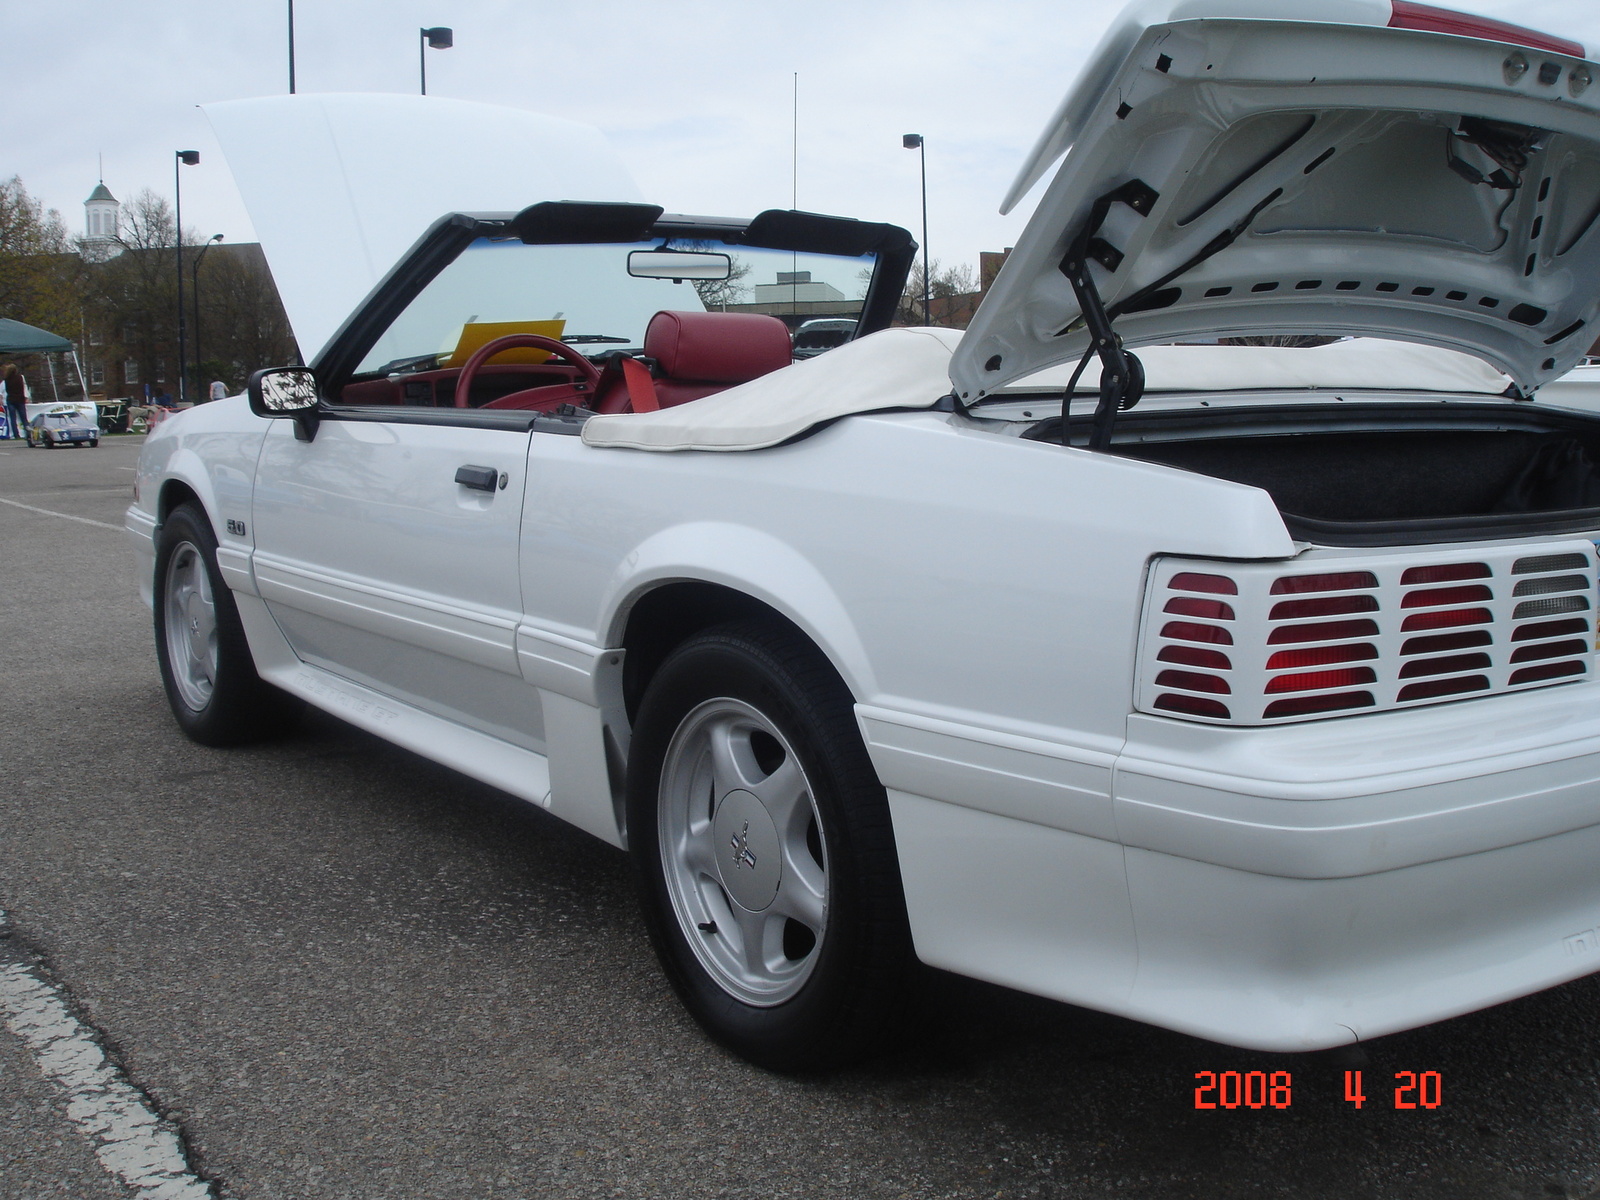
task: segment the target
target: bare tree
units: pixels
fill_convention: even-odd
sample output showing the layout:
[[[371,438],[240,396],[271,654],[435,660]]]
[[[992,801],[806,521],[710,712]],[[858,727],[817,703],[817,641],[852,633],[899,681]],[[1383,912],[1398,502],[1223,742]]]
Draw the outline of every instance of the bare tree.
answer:
[[[973,268],[967,264],[957,264],[947,268],[936,259],[931,262],[928,276],[931,313],[929,318],[934,325],[965,329],[976,309],[980,296]],[[920,258],[914,263],[897,307],[895,324],[920,325],[924,323],[923,302],[923,270]]]
[[[91,330],[91,341],[101,346],[108,360],[133,365],[141,382],[176,382],[177,294],[175,247],[177,235],[172,207],[165,198],[146,188],[123,205],[117,242],[118,254],[87,265],[83,295],[84,320]],[[194,242],[192,234],[185,238],[186,245]]]
[[[749,263],[734,258],[731,263],[729,275],[723,280],[694,280],[694,288],[707,311],[720,311],[745,301],[747,290],[742,281],[748,277],[752,269]]]
[[[205,356],[196,368],[201,388],[211,379],[221,379],[233,390],[240,389],[254,370],[297,361],[294,338],[276,288],[259,247],[251,246],[217,246],[206,258],[198,275],[200,300],[196,339]]]

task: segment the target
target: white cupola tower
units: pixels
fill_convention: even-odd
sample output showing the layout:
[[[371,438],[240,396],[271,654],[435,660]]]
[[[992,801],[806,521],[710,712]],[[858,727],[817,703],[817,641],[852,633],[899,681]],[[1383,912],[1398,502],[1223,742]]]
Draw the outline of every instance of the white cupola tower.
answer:
[[[87,241],[98,243],[114,243],[119,235],[119,216],[120,204],[101,180],[84,204],[86,217],[85,233]]]

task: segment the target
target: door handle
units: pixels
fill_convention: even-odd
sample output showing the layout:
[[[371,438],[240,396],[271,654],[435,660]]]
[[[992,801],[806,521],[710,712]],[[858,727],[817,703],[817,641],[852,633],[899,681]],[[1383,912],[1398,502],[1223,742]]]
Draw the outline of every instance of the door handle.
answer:
[[[491,492],[506,486],[507,480],[496,468],[472,465],[463,465],[457,469],[454,482],[469,488]]]

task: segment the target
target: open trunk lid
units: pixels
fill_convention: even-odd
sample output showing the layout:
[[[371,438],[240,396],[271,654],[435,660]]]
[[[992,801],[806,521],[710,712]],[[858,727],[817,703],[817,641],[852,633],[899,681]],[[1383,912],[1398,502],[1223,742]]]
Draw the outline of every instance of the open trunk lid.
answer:
[[[1248,0],[1162,0],[1130,10],[1111,31],[1043,137],[1007,202],[1009,207],[1064,152],[1066,158],[951,362],[951,380],[968,402],[1049,366],[1078,359],[1092,346],[1081,298],[1086,281],[1120,337],[1131,345],[1233,336],[1299,334],[1370,335],[1455,349],[1482,358],[1507,375],[1524,395],[1574,366],[1595,339],[1600,290],[1600,87],[1580,44],[1396,0],[1326,0],[1296,7],[1296,20],[1269,19],[1278,6]],[[1083,263],[1077,291],[1064,265],[1070,258]]]

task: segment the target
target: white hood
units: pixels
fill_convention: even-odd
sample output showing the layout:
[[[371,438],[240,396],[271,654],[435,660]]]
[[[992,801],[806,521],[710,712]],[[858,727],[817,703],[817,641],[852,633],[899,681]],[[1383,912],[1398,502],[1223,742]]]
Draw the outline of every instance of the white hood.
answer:
[[[371,289],[436,219],[449,212],[514,212],[544,200],[639,200],[638,188],[600,132],[590,126],[521,110],[433,97],[361,94],[307,94],[217,103],[205,107],[250,214],[305,361],[310,361]]]
[[[1584,61],[1580,45],[1396,0],[1302,0],[1292,21],[1266,18],[1286,7],[1266,0],[1159,0],[1132,9],[1118,21],[1055,116],[1007,200],[1008,208],[1065,152],[1065,159],[951,362],[951,380],[968,401],[1054,364],[1078,359],[1090,343],[1078,301],[1062,265],[1100,200],[1106,214],[1088,248],[1088,276],[1127,345],[1258,334],[1370,335],[1450,348],[1478,356],[1507,374],[1524,393],[1571,368],[1597,337],[1600,281],[1600,69]]]

